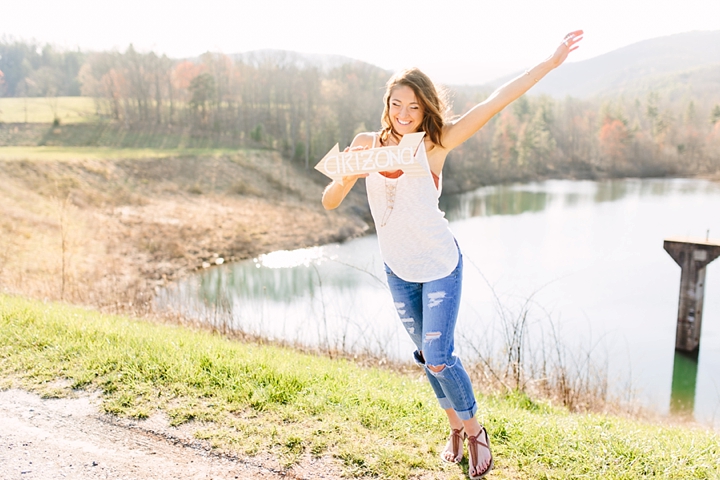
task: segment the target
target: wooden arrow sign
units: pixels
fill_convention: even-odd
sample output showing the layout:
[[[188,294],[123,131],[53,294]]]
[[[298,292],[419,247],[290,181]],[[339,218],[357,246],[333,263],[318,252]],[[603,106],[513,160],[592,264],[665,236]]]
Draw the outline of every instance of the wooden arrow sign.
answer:
[[[315,167],[320,172],[341,184],[344,176],[354,175],[373,172],[403,170],[404,174],[409,176],[418,177],[430,175],[427,162],[421,162],[416,158],[415,153],[426,132],[417,132],[404,135],[398,145],[392,146],[344,152],[340,152],[338,143],[331,149]]]

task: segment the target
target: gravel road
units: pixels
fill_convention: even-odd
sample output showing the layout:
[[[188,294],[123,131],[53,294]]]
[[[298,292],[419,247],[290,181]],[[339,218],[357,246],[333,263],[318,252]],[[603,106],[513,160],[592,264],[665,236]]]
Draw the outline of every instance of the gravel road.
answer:
[[[338,472],[321,460],[305,462],[291,471],[282,471],[272,459],[245,459],[229,458],[215,454],[207,446],[193,438],[191,428],[169,428],[165,419],[159,417],[137,422],[118,418],[99,412],[99,398],[89,395],[76,398],[42,399],[37,395],[15,389],[0,391],[0,480],[100,479],[128,480],[167,479],[245,479],[250,480],[338,478]]]

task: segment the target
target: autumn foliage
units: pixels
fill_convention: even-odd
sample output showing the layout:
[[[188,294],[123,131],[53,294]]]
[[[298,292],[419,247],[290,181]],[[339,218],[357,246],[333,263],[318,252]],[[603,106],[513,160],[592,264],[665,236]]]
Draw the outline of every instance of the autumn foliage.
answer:
[[[42,54],[49,62],[5,81],[6,95],[54,95],[69,91],[67,76],[59,75],[61,64],[73,58],[79,93],[96,99],[98,113],[122,128],[139,132],[156,131],[207,139],[202,145],[228,145],[271,148],[309,168],[336,143],[347,146],[358,132],[379,129],[384,85],[391,73],[357,60],[324,64],[289,51],[240,56],[206,53],[195,59],[176,60],[150,52],[138,52],[131,46],[124,52],[99,52],[63,57],[50,49]],[[509,106],[451,154],[446,165],[445,192],[466,190],[487,184],[554,177],[589,178],[703,173],[720,171],[720,105],[692,96],[664,96],[654,91],[630,97],[583,99],[534,96],[532,91]],[[492,93],[481,87],[452,87],[454,109],[451,115],[462,114]],[[38,53],[21,45],[4,45],[33,56]]]
[[[628,131],[626,125],[618,119],[606,118],[599,132],[599,144],[602,155],[612,164],[615,165],[626,161],[626,149],[629,137]]]

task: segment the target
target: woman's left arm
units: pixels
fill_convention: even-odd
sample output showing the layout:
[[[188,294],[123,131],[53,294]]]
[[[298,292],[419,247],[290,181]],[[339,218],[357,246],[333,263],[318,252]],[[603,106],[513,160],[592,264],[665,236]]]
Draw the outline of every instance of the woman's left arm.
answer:
[[[568,34],[552,56],[509,82],[500,87],[481,103],[474,107],[457,120],[448,124],[443,133],[443,147],[447,150],[451,150],[465,141],[487,123],[491,118],[502,110],[509,104],[521,96],[552,70],[562,64],[570,52],[578,48],[577,44],[582,38],[583,30],[578,30]]]

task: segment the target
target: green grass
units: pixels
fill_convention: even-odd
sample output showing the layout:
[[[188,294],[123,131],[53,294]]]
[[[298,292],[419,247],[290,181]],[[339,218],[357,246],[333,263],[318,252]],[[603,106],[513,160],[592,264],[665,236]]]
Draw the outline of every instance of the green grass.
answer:
[[[102,392],[102,409],[115,415],[145,418],[161,410],[176,424],[199,420],[197,437],[208,440],[216,449],[250,455],[268,451],[290,466],[305,454],[335,458],[349,477],[402,478],[464,478],[466,467],[442,465],[437,458],[447,430],[427,383],[420,377],[361,367],[350,362],[303,354],[290,349],[237,342],[205,332],[106,315],[67,306],[0,296],[0,387],[19,386],[51,398],[97,388]],[[480,396],[480,413],[491,435],[497,466],[491,478],[600,478],[621,479],[644,478],[720,478],[720,437],[700,428],[652,424],[604,415],[577,415],[519,396]]]
[[[232,155],[238,153],[239,149],[221,148],[170,148],[166,149],[156,148],[124,148],[102,147],[26,146],[0,146],[0,161],[25,160],[39,160],[46,161],[51,160],[60,161],[83,160],[132,159],[144,159],[178,157],[194,157],[201,156],[208,157]]]
[[[55,109],[61,124],[71,124],[97,121],[96,106],[93,98],[85,97],[59,97],[53,98],[35,97],[14,98],[0,98],[0,122],[9,123],[52,123],[54,119],[53,109]]]
[[[235,130],[211,131],[202,131],[187,127],[154,123],[133,125],[129,128],[115,121],[99,120],[98,121],[55,126],[50,123],[24,123],[18,124],[0,123],[0,145],[9,146],[32,146],[82,148],[97,147],[115,149],[198,149],[202,150],[213,149],[231,150],[246,147],[242,132]]]

